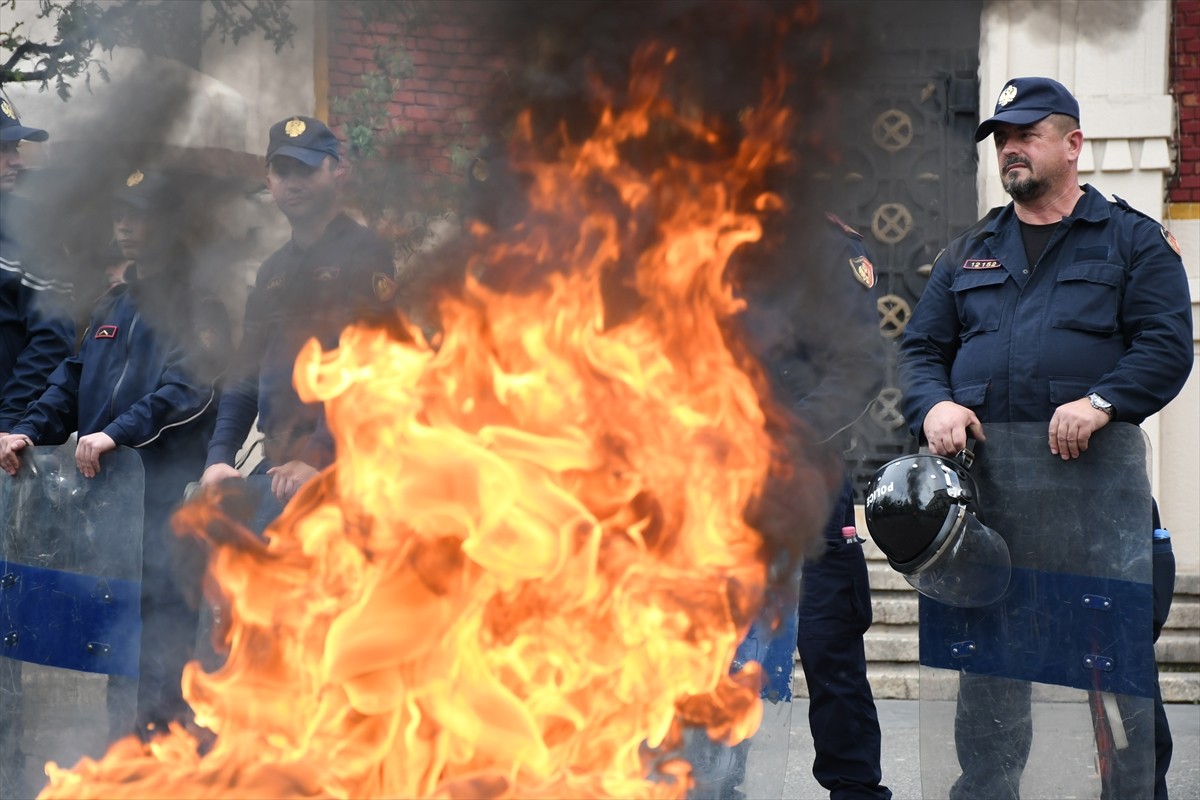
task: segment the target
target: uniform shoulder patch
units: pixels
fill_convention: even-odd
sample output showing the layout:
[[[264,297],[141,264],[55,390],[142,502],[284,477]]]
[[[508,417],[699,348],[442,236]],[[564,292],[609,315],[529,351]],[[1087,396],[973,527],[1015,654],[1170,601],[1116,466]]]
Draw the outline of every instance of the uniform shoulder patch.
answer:
[[[1160,227],[1160,232],[1166,242],[1176,254],[1182,258],[1181,249],[1176,239],[1171,232],[1164,227]]]
[[[268,281],[265,287],[266,291],[275,291],[283,287],[285,280],[284,276],[281,274],[273,277]]]
[[[115,339],[118,332],[118,326],[114,325],[100,325],[97,329],[93,339]]]
[[[860,255],[849,260],[853,272],[856,279],[868,289],[872,288],[876,282],[876,278],[873,265],[865,255]]]
[[[326,282],[336,280],[339,276],[341,272],[341,268],[336,266],[324,266],[313,269],[313,275],[314,279],[320,282]]]

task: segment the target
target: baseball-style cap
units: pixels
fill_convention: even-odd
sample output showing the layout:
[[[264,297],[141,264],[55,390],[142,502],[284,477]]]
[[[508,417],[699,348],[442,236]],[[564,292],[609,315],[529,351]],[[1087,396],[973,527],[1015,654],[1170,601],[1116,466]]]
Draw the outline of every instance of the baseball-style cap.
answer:
[[[1067,115],[1080,120],[1080,111],[1078,102],[1064,86],[1056,81],[1045,77],[1026,77],[1010,79],[998,96],[993,116],[981,123],[975,133],[975,142],[981,141],[993,132],[997,124],[1004,123],[1019,125],[1033,124],[1051,114],[1057,113]]]
[[[294,116],[276,123],[270,128],[269,143],[266,156],[268,163],[277,155],[292,157],[310,166],[318,166],[326,156],[331,156],[336,160],[340,160],[338,139],[322,121],[310,117]]]
[[[50,136],[45,130],[24,126],[20,122],[14,110],[7,100],[0,98],[0,141],[7,142],[13,142],[24,140],[39,142],[46,141]]]
[[[137,168],[118,187],[112,195],[115,200],[132,206],[142,211],[154,209],[159,211],[170,210],[175,204],[176,198],[168,180],[164,175],[156,172],[143,172]]]

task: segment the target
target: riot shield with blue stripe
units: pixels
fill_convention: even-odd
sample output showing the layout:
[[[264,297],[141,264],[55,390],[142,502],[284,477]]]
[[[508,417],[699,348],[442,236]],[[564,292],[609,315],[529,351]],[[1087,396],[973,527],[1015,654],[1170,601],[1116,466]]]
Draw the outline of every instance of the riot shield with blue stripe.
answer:
[[[1060,797],[1145,798],[1153,795],[1155,666],[1151,631],[1151,501],[1147,437],[1137,426],[1115,422],[1097,432],[1080,458],[1065,460],[1050,453],[1046,423],[988,425],[970,471],[978,486],[982,523],[1005,539],[1012,570],[1003,595],[978,608],[967,602],[954,605],[920,597],[920,711],[922,787],[924,797],[977,798]]]
[[[86,479],[76,469],[74,441],[58,447],[35,447],[22,452],[20,469],[14,478],[0,473],[0,517],[3,521],[0,562],[0,797],[32,797],[45,782],[43,767],[48,760],[71,765],[83,755],[100,756],[110,740],[110,732],[132,731],[136,709],[139,659],[144,474],[141,460],[135,451],[122,447],[105,455],[99,475]]]
[[[783,796],[788,763],[793,702],[792,686],[798,627],[798,594],[794,588],[784,597],[770,603],[738,648],[731,669],[737,673],[749,662],[756,662],[762,667],[763,683],[761,691],[763,718],[753,736],[738,744],[731,746],[712,741],[702,729],[687,730],[684,757],[692,764],[695,784],[688,796],[691,800],[742,800],[746,798],[779,798]],[[777,615],[776,609],[791,610]]]

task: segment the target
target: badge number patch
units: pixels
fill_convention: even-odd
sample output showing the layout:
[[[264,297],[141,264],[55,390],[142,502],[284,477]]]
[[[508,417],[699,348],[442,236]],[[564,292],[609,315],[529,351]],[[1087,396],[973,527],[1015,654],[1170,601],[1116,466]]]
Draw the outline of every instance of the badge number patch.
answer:
[[[997,269],[1003,266],[1000,261],[993,259],[967,259],[962,266],[963,269],[974,270],[993,269]]]
[[[115,339],[118,331],[118,326],[114,325],[103,325],[98,327],[93,339]]]

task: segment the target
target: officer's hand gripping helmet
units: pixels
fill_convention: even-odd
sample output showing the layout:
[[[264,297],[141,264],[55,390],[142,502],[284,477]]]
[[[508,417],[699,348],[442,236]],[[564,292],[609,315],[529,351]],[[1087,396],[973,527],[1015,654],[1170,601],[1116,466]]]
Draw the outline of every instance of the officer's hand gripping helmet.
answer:
[[[972,456],[966,449],[953,459],[925,454],[907,456],[893,460],[879,469],[869,483],[865,511],[868,532],[890,563],[919,592],[939,602],[958,607],[981,607],[1001,599],[1009,584],[1011,565],[1008,549],[1002,538],[979,519],[979,491],[968,469]]]

